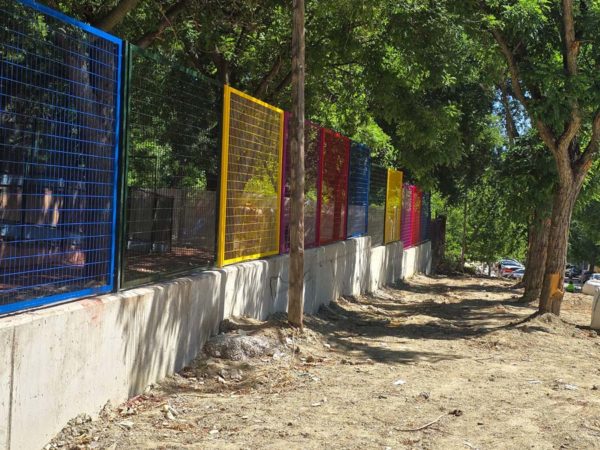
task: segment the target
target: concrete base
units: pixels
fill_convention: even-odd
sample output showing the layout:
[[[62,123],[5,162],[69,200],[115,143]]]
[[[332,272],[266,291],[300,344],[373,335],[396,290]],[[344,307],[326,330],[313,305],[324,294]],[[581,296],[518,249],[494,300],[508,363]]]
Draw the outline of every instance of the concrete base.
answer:
[[[95,297],[0,319],[0,449],[23,450],[40,448],[58,432],[68,420],[80,413],[96,415],[107,401],[117,404],[143,391],[146,386],[182,368],[194,358],[210,336],[216,334],[221,320],[231,316],[250,316],[262,320],[273,312],[286,311],[289,256],[278,256],[269,259],[249,262],[194,274],[168,282],[109,295]],[[316,313],[320,306],[343,295],[355,295],[376,290],[399,279],[430,270],[430,242],[404,251],[401,243],[371,248],[369,237],[363,237],[306,251],[305,264],[305,310],[307,314]]]

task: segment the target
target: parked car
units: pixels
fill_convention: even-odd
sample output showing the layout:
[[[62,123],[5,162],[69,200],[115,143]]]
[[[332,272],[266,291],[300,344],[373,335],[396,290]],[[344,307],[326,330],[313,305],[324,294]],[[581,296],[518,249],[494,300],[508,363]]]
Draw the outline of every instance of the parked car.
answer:
[[[505,277],[515,271],[520,269],[524,269],[524,266],[519,262],[512,259],[503,259],[498,263],[499,267],[499,272],[500,276]]]
[[[579,279],[582,284],[589,280],[594,273],[595,272],[591,271],[587,270],[589,271],[584,271],[579,277]]]
[[[580,276],[582,272],[580,271],[582,270],[574,266],[570,266],[572,267],[568,267],[565,271],[565,278],[569,279],[570,278],[575,278]]]
[[[520,269],[515,270],[508,274],[508,278],[517,280],[521,280],[523,277],[526,269],[522,268]]]
[[[582,289],[582,293],[588,295],[594,295],[596,291],[596,290],[600,288],[600,274],[592,274],[592,275],[589,280],[586,281],[583,285]]]

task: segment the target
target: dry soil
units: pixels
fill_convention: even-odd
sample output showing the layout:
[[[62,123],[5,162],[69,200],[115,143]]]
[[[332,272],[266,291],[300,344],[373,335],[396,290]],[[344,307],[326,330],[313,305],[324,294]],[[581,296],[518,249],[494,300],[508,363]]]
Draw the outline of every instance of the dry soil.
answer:
[[[512,290],[509,282],[483,278],[418,277],[405,284],[357,299],[340,299],[314,317],[308,317],[303,335],[289,328],[278,317],[263,323],[241,318],[228,326],[233,332],[266,337],[278,343],[276,351],[245,361],[229,361],[200,356],[191,366],[123,405],[105,408],[99,419],[75,418],[46,448],[151,449],[372,449],[600,449],[600,338],[589,327],[592,298],[578,294],[567,294],[563,306],[562,320],[549,315],[526,320],[536,309],[516,303],[520,292]]]

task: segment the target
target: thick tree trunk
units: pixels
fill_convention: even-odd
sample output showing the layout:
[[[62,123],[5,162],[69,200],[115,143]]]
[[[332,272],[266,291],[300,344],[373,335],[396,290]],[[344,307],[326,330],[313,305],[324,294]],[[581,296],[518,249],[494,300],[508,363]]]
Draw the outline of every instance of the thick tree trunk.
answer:
[[[543,211],[536,211],[529,232],[527,260],[525,265],[526,269],[524,279],[524,293],[521,301],[527,303],[539,299],[541,293],[545,270],[548,243],[548,239],[551,222],[550,218],[545,215]]]
[[[550,230],[548,240],[546,263],[545,271],[539,307],[539,313],[552,313],[559,316],[564,292],[564,276],[570,224],[573,210],[580,188],[577,184],[566,185],[562,183],[555,191],[553,201],[553,206]]]
[[[290,258],[289,281],[288,320],[290,324],[302,328],[303,324],[304,278],[304,152],[305,78],[305,37],[304,0],[293,0],[292,69],[292,113],[290,130],[291,170],[291,209],[290,232]]]

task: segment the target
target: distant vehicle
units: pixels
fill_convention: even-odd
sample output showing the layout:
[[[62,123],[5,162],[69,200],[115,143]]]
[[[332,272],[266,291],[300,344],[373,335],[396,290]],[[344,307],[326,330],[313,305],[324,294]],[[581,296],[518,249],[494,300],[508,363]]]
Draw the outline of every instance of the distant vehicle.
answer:
[[[517,261],[512,259],[503,259],[498,263],[500,276],[505,277],[517,270],[526,268],[523,265]]]
[[[581,269],[577,268],[578,267],[571,266],[565,270],[565,278],[575,278],[581,275]]]
[[[513,271],[506,276],[511,279],[520,280],[523,278],[525,271],[524,267]]]
[[[586,281],[583,285],[582,289],[582,293],[588,295],[594,295],[596,291],[600,288],[600,274],[592,274],[589,280]]]
[[[593,271],[584,271],[579,277],[579,279],[582,284],[589,280],[594,273]]]

